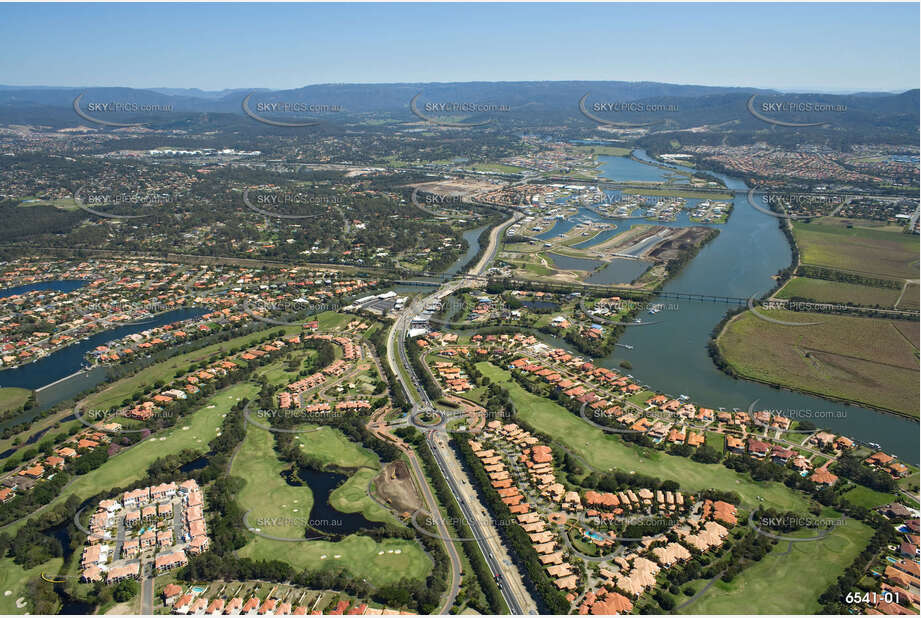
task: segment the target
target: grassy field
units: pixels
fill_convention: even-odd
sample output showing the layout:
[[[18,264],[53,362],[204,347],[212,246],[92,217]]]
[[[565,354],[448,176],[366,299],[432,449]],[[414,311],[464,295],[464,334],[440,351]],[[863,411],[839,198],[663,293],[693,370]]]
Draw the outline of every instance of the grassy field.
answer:
[[[77,210],[78,206],[73,197],[47,200],[35,198],[25,198],[18,206],[25,207],[50,206],[64,210]]]
[[[430,560],[418,544],[412,541],[391,539],[376,542],[365,536],[353,535],[337,542],[318,541],[296,542],[277,541],[254,535],[252,541],[238,551],[239,555],[258,559],[286,561],[297,569],[323,570],[344,569],[376,586],[388,585],[404,577],[418,579],[424,578],[430,567]],[[246,484],[237,499],[244,509],[252,509],[248,521],[253,526],[261,518],[278,518],[277,526],[263,520],[258,526],[261,531],[274,536],[296,538],[304,537],[304,525],[313,505],[313,495],[309,487],[288,485],[281,475],[287,465],[276,458],[273,448],[274,439],[271,433],[250,425],[245,439],[234,461],[231,473],[246,480]],[[332,497],[348,512],[362,511],[366,516],[381,515],[382,508],[368,498],[366,504],[363,499],[368,480],[376,473],[373,469],[355,476],[333,492]]]
[[[839,221],[833,220],[813,223],[793,222],[793,232],[801,254],[801,261],[806,264],[828,267],[882,278],[915,279],[918,275],[917,261],[919,248],[918,237],[895,231],[883,231],[861,227],[848,228]]]
[[[919,303],[921,288],[918,283],[909,283],[906,287],[903,295],[898,304],[899,309],[917,310],[921,304]]]
[[[215,436],[231,407],[243,397],[252,398],[259,391],[254,384],[242,383],[231,386],[216,393],[197,411],[181,419],[172,429],[159,433],[115,456],[98,468],[84,475],[76,477],[66,489],[50,504],[55,505],[73,493],[83,500],[104,489],[126,485],[143,477],[149,465],[158,458],[173,454],[185,449],[192,449],[205,452],[208,444]],[[21,526],[23,522],[13,525],[3,530],[12,533]]]
[[[897,496],[892,494],[876,491],[866,487],[861,486],[857,486],[844,493],[843,497],[853,505],[860,506],[870,509],[893,502]]]
[[[313,503],[313,495],[309,487],[289,485],[281,475],[291,465],[277,459],[274,449],[274,433],[249,424],[247,434],[234,459],[230,474],[243,479],[247,482],[238,496],[238,501],[245,510],[253,509],[249,517],[250,525],[255,525],[268,534],[275,536],[297,538],[303,537],[305,525],[299,524],[295,526],[292,521],[284,520],[277,526],[252,523],[262,518],[287,518],[298,520],[309,516]]]
[[[372,586],[384,586],[398,582],[402,579],[423,580],[431,569],[431,559],[414,541],[387,539],[377,542],[366,536],[352,535],[338,542],[314,541],[299,543],[275,541],[258,536],[238,551],[238,555],[259,560],[281,560],[300,570],[322,571],[327,570],[334,571],[345,570],[357,577],[367,579]]]
[[[797,297],[806,298],[825,303],[850,303],[868,306],[892,307],[898,299],[901,289],[873,287],[841,282],[799,277],[794,277],[780,290],[776,294],[776,298],[790,298]]]
[[[27,401],[31,393],[28,389],[13,387],[0,388],[0,417],[9,411],[17,409]]]
[[[486,362],[481,362],[476,365],[482,373],[508,389],[522,419],[537,430],[554,437],[560,443],[581,456],[591,465],[603,471],[620,469],[678,481],[684,491],[695,491],[707,488],[735,491],[741,496],[744,504],[750,506],[761,504],[784,510],[804,511],[808,505],[805,498],[779,483],[767,482],[755,482],[719,464],[702,464],[651,449],[637,447],[624,443],[618,438],[588,424],[556,403],[527,392],[511,379],[509,372]],[[765,501],[757,500],[760,495]]]
[[[764,321],[746,312],[731,320],[717,339],[720,350],[727,361],[745,377],[887,409],[912,417],[918,418],[918,323],[881,319],[770,310],[770,317],[779,321],[822,322],[813,326],[794,327]]]
[[[304,452],[318,458],[324,462],[347,468],[356,468],[365,467],[379,469],[379,460],[376,454],[357,443],[350,440],[339,430],[324,426],[316,431],[298,435],[298,440],[301,444]],[[304,429],[310,429],[316,427],[308,424]]]
[[[15,563],[12,558],[2,558],[0,562],[0,613],[7,615],[24,614],[29,610],[28,606],[21,608],[16,607],[16,600],[26,595],[26,588],[28,581],[35,577],[40,577],[43,570],[50,576],[56,574],[60,569],[63,563],[63,558],[54,558],[27,571]]]
[[[847,519],[845,525],[837,527],[828,537],[819,541],[794,543],[779,541],[766,557],[744,570],[728,584],[719,580],[698,599],[679,612],[685,614],[733,614],[746,613],[769,614],[815,614],[820,608],[818,598],[867,545],[873,529],[853,519]],[[800,531],[787,536],[811,536],[814,532]],[[692,584],[699,591],[705,582],[698,580]]]
[[[286,371],[287,362],[284,360],[278,360],[255,371],[255,375],[259,376],[263,376],[270,382],[274,384],[287,384],[296,380],[299,370],[307,360],[317,355],[317,351],[310,349],[295,351],[295,357],[299,362],[298,368],[294,371]]]

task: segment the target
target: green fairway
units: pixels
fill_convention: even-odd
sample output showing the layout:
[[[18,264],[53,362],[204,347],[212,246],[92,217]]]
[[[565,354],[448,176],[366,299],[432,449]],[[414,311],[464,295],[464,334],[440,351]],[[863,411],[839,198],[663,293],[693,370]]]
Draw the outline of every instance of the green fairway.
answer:
[[[685,614],[735,614],[746,613],[769,614],[815,614],[820,608],[818,598],[843,572],[866,546],[873,532],[871,528],[856,520],[847,519],[844,525],[835,528],[829,536],[819,541],[794,543],[779,541],[765,558],[745,569],[728,584],[719,579],[702,596],[679,612]],[[812,536],[815,532],[802,530],[786,536]],[[704,582],[699,580],[693,584],[698,591],[703,588]]]
[[[384,586],[402,578],[423,579],[430,568],[430,559],[415,541],[388,539],[377,542],[365,536],[352,535],[336,542],[315,540],[298,542],[281,541],[253,535],[251,541],[239,551],[239,555],[256,559],[283,560],[297,569],[322,570],[345,569],[357,577],[366,578],[373,586]],[[305,537],[306,522],[309,518],[313,504],[313,494],[308,486],[290,486],[281,475],[289,466],[275,456],[273,435],[268,431],[249,425],[247,435],[234,460],[231,473],[245,480],[246,484],[237,498],[243,510],[250,510],[247,523],[269,535],[292,539]],[[368,484],[377,471],[363,468],[331,494],[331,504],[345,512],[361,512],[369,519],[386,520],[390,515],[366,495]]]
[[[366,518],[372,521],[388,522],[398,524],[396,517],[387,509],[377,503],[369,496],[370,484],[373,478],[378,474],[379,470],[368,468],[360,468],[344,483],[330,494],[330,503],[335,509],[347,513],[361,512]]]
[[[2,558],[0,562],[0,613],[9,615],[24,614],[30,610],[28,605],[21,608],[17,607],[17,599],[24,598],[28,601],[26,588],[29,580],[40,576],[43,571],[51,578],[58,573],[63,563],[63,558],[54,558],[28,570],[24,570],[21,566],[14,563],[12,558]],[[41,585],[50,586],[53,584],[42,582]]]
[[[270,535],[288,538],[301,538],[305,536],[305,525],[300,520],[308,518],[313,504],[313,495],[309,487],[288,485],[282,473],[292,466],[279,460],[274,451],[274,433],[249,424],[245,438],[235,456],[230,474],[243,479],[247,482],[238,495],[238,502],[244,510],[252,510],[249,516],[249,524]],[[264,519],[279,519],[279,525],[258,522]]]
[[[863,486],[857,486],[842,494],[844,498],[853,505],[860,506],[870,509],[893,502],[897,496],[892,494],[876,491]]]
[[[259,560],[280,560],[299,570],[322,571],[346,571],[357,577],[367,579],[372,586],[378,587],[398,582],[402,579],[423,580],[431,570],[432,561],[415,541],[388,539],[377,542],[366,536],[352,535],[338,542],[315,541],[299,542],[282,542],[254,536],[252,541],[238,551],[238,555]]]
[[[358,468],[365,467],[379,469],[380,465],[378,456],[373,452],[359,444],[349,439],[340,431],[332,427],[322,426],[316,431],[306,431],[302,434],[298,434],[297,441],[301,443],[304,452],[319,459],[324,463],[346,468]],[[315,429],[315,425],[306,425],[304,430]]]
[[[57,504],[73,493],[83,500],[105,489],[126,485],[145,476],[149,465],[156,459],[188,449],[206,452],[209,443],[216,435],[226,415],[234,404],[244,397],[253,398],[259,390],[254,384],[240,383],[219,391],[206,401],[197,411],[180,419],[174,428],[153,435],[144,441],[111,458],[100,467],[82,476],[77,476],[65,490],[51,504]],[[24,522],[11,525],[6,531],[11,533],[20,527]]]
[[[805,498],[781,484],[772,482],[756,482],[719,464],[701,464],[682,457],[673,456],[651,449],[637,447],[625,443],[613,435],[591,426],[556,403],[527,392],[511,379],[510,373],[487,362],[479,362],[476,367],[486,376],[507,388],[521,418],[535,429],[553,437],[569,449],[585,458],[591,465],[603,471],[618,469],[650,475],[664,480],[671,479],[679,482],[684,491],[694,491],[709,488],[738,492],[747,506],[762,504],[780,509],[804,512],[808,505]],[[757,500],[760,495],[765,501]]]
[[[907,416],[918,417],[918,323],[908,321],[759,309],[759,313],[776,320],[792,322],[818,322],[810,326],[796,327],[764,321],[748,311],[731,319],[716,340],[726,361],[744,377],[895,411]]]
[[[791,298],[796,297],[809,299],[822,303],[849,303],[868,306],[892,307],[898,299],[901,292],[901,288],[881,288],[834,281],[801,277],[794,277],[776,294],[776,298]]]

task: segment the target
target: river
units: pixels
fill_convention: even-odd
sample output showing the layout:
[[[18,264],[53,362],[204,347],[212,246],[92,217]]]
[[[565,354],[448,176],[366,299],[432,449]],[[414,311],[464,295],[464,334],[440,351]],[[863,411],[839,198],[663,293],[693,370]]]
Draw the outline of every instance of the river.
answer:
[[[657,314],[655,325],[627,329],[619,343],[633,346],[632,351],[618,348],[598,364],[617,370],[620,360],[628,360],[633,366],[630,372],[640,382],[676,395],[685,394],[694,402],[703,406],[747,409],[757,399],[756,409],[788,410],[794,417],[803,418],[809,410],[815,424],[866,442],[878,442],[885,451],[913,464],[918,464],[918,423],[898,416],[730,377],[716,368],[707,351],[711,331],[727,312],[727,304],[661,300],[667,308]],[[741,180],[710,172],[736,191],[733,210],[727,224],[715,226],[721,230],[719,236],[702,248],[696,257],[674,278],[664,286],[663,291],[689,292],[736,297],[760,296],[775,286],[772,276],[792,263],[791,249],[775,218],[751,208],[746,199],[748,188]],[[623,157],[599,157],[604,175],[616,182],[649,178],[648,165]],[[651,160],[643,150],[633,153],[640,159]]]

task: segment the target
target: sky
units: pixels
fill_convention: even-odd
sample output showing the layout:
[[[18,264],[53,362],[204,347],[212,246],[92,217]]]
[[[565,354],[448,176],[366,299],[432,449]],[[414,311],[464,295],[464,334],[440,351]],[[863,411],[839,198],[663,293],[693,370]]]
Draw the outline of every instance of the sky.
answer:
[[[294,88],[317,83],[573,80],[620,80],[819,91],[899,91],[919,87],[919,4],[689,4],[70,4],[0,4],[0,85],[168,87],[219,90],[227,88]]]

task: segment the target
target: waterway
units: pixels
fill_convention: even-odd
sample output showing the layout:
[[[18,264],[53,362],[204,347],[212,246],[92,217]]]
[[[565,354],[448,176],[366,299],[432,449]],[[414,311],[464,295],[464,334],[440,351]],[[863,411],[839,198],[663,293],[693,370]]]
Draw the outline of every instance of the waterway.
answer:
[[[452,275],[458,273],[464,265],[477,254],[480,248],[479,237],[483,230],[489,226],[483,226],[463,232],[462,237],[467,241],[468,247],[465,253],[456,260],[445,272],[445,274]]]
[[[884,450],[912,463],[918,464],[918,424],[911,420],[858,406],[848,405],[801,393],[778,389],[764,384],[732,378],[717,369],[708,355],[707,346],[712,330],[729,308],[723,304],[660,299],[666,308],[657,314],[658,323],[640,328],[627,328],[619,343],[634,346],[631,351],[619,347],[609,356],[598,362],[615,370],[621,360],[628,360],[633,366],[631,373],[642,383],[668,391],[672,395],[687,394],[693,402],[707,407],[746,410],[757,399],[756,409],[776,409],[800,419],[811,413],[815,424],[866,442],[878,442]],[[727,224],[717,226],[721,231],[718,237],[703,247],[695,258],[662,289],[667,292],[688,292],[746,298],[765,293],[775,286],[772,276],[792,262],[791,249],[775,218],[754,209],[746,201],[747,187],[741,180],[713,172],[735,192],[734,209]],[[610,179],[618,181],[638,180],[649,177],[648,165],[621,156],[616,166],[607,164],[601,169],[617,174]],[[639,159],[651,160],[643,150],[634,153]]]
[[[310,526],[323,533],[335,535],[348,535],[363,529],[370,529],[380,527],[382,523],[369,521],[360,513],[347,513],[339,511],[332,507],[329,501],[330,494],[348,479],[345,475],[333,472],[321,471],[301,466],[298,470],[298,475],[303,484],[309,487],[313,495],[313,505],[310,512]],[[300,486],[300,484],[287,481],[290,485]]]
[[[9,288],[0,289],[0,299],[33,291],[45,291],[52,290],[62,292],[69,292],[81,288],[89,282],[85,280],[51,280],[22,285]]]
[[[129,335],[178,321],[200,317],[210,310],[206,308],[182,308],[163,313],[143,323],[119,326],[96,334],[25,365],[0,371],[0,387],[17,387],[37,390],[37,400],[39,407],[26,415],[9,419],[0,424],[0,429],[33,418],[39,411],[76,395],[105,381],[108,374],[106,367],[96,366],[89,370],[82,370],[85,354],[100,346]]]

